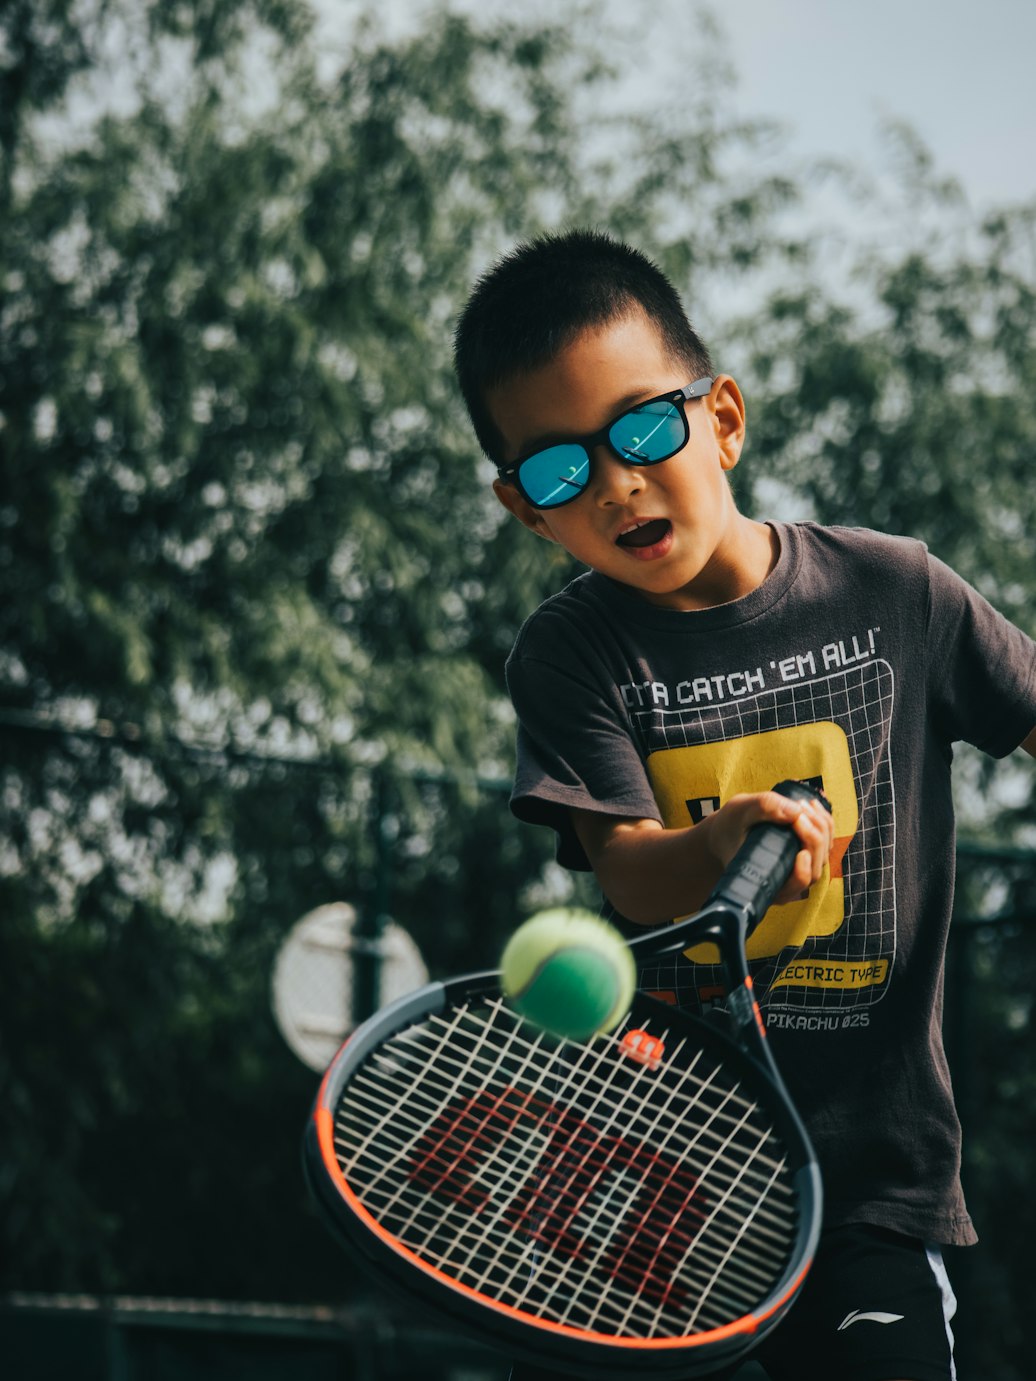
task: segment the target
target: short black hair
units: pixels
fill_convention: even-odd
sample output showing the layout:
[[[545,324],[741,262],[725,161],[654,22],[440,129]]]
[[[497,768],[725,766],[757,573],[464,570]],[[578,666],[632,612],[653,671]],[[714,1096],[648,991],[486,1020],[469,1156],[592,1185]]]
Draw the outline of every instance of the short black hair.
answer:
[[[543,236],[519,245],[479,279],[459,319],[454,338],[454,366],[477,438],[487,456],[498,466],[503,463],[503,441],[486,406],[486,392],[521,374],[544,365],[582,332],[628,315],[638,304],[657,326],[667,351],[687,365],[691,379],[714,373],[708,350],[691,325],[678,294],[666,275],[640,250],[596,230],[581,229]]]

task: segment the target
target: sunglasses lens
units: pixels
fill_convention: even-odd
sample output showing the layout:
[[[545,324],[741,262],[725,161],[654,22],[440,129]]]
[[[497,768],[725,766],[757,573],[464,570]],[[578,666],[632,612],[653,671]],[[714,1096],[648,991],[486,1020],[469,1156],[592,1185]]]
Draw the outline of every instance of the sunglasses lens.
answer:
[[[590,461],[586,451],[581,445],[567,444],[550,447],[527,458],[519,467],[518,478],[522,489],[529,500],[538,507],[547,508],[559,506],[578,496],[585,488],[588,481]]]
[[[652,464],[669,458],[682,448],[688,438],[683,413],[676,405],[666,400],[659,400],[629,411],[616,420],[609,429],[609,441],[621,457],[631,464]]]

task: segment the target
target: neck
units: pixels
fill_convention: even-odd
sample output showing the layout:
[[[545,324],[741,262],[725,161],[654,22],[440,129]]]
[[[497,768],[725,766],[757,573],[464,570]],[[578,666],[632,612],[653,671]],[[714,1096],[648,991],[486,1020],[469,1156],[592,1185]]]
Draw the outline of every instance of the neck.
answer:
[[[665,595],[655,595],[642,589],[638,592],[650,602],[684,611],[698,611],[730,603],[744,597],[762,585],[776,565],[780,549],[779,540],[774,529],[764,523],[756,522],[736,512],[727,531],[708,563],[691,585]]]

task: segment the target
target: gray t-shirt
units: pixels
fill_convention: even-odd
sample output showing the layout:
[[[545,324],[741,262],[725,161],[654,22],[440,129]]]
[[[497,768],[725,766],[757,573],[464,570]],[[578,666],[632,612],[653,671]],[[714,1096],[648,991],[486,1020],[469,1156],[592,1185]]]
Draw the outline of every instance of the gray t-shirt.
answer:
[[[817,1150],[825,1181],[827,1223],[866,1221],[936,1242],[964,1244],[977,1240],[960,1189],[960,1134],[942,1042],[943,962],[952,902],[955,840],[950,775],[953,742],[963,740],[998,758],[1013,750],[1036,724],[1036,646],[918,542],[860,530],[774,523],[781,554],[766,582],[741,600],[703,611],[661,609],[596,572],[588,572],[546,603],[524,624],[507,665],[508,686],[518,715],[518,765],[511,807],[519,817],[557,830],[559,862],[576,869],[589,866],[570,823],[570,808],[662,821],[669,828],[696,823],[736,792],[765,790],[784,777],[820,784],[834,807],[836,838],[828,876],[802,901],[771,909],[749,942],[749,960],[775,1056]],[[642,986],[691,1011],[701,1011],[722,996],[721,975],[708,945],[646,969]]]

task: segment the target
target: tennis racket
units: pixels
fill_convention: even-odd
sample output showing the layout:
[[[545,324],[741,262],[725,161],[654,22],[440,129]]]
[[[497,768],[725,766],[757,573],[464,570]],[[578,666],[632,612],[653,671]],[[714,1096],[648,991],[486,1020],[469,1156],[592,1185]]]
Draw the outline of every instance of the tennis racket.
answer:
[[[581,1377],[696,1377],[737,1361],[777,1324],[795,1298],[809,1269],[819,1230],[821,1187],[815,1157],[769,1052],[745,957],[745,941],[787,878],[800,844],[786,826],[756,825],[702,910],[690,918],[631,941],[637,961],[709,940],[719,947],[726,978],[725,1027],[637,993],[629,1015],[614,1033],[579,1043],[550,1037],[511,1011],[501,996],[498,973],[483,973],[430,984],[379,1011],[348,1038],[324,1076],[306,1132],[304,1157],[310,1187],[323,1216],[342,1241],[362,1255],[374,1278],[444,1311],[492,1347]],[[808,785],[784,782],[776,790],[801,799],[818,796]]]

